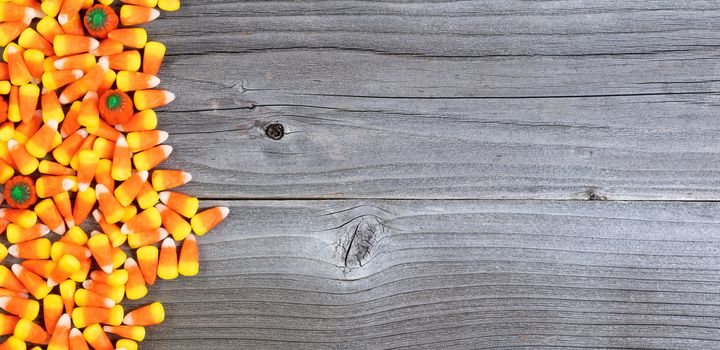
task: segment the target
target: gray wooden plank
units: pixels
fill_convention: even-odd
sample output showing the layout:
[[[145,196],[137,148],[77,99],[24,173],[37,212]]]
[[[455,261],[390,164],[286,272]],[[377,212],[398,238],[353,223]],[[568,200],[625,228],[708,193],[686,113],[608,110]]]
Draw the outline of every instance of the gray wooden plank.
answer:
[[[181,11],[161,17],[150,25],[151,38],[167,43],[169,56],[160,74],[164,87],[177,93],[178,100],[161,113],[161,127],[169,131],[177,151],[165,167],[183,167],[196,175],[191,191],[207,198],[491,198],[705,200],[720,200],[718,130],[715,113],[719,78],[717,45],[720,9],[715,1],[529,1],[386,2],[340,1],[307,2],[285,1],[202,1],[189,2]],[[268,140],[262,129],[277,120],[289,133],[279,141]]]
[[[157,282],[147,298],[127,305],[126,310],[157,299],[166,304],[167,323],[149,329],[145,349],[447,349],[516,348],[520,349],[575,348],[709,349],[720,347],[720,254],[720,212],[718,203],[518,201],[428,201],[328,200],[324,201],[241,201],[207,202],[203,205],[231,205],[231,216],[217,230],[200,238],[201,274],[192,278]]]

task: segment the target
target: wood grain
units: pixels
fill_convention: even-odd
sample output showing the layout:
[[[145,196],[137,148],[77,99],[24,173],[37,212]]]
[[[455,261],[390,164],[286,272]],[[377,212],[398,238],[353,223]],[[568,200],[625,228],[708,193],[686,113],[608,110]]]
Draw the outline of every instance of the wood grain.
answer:
[[[162,17],[150,26],[155,39],[168,43],[168,56],[162,72],[163,86],[177,93],[179,99],[161,114],[161,127],[171,132],[177,151],[166,167],[184,167],[197,176],[191,191],[207,198],[431,198],[543,199],[720,200],[720,129],[717,119],[719,15],[720,7],[715,1],[617,1],[533,1],[381,2],[347,1],[299,2],[194,1],[176,14]],[[272,122],[282,122],[288,134],[277,142],[266,137],[263,129]]]
[[[158,282],[146,299],[164,302],[168,318],[164,325],[150,328],[144,347],[151,349],[486,349],[592,348],[715,349],[720,347],[720,255],[720,205],[713,203],[659,203],[516,201],[329,201],[245,201],[211,202],[207,205],[231,205],[231,215],[217,231],[201,237],[201,275],[191,278]]]

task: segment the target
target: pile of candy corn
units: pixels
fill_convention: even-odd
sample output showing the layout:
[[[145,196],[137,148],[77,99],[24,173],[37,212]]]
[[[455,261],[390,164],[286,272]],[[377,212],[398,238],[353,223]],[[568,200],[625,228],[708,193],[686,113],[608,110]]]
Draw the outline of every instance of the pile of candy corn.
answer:
[[[122,0],[118,5],[109,0],[0,0],[0,45],[4,47],[0,73],[0,184],[4,184],[0,213],[0,232],[5,232],[9,248],[0,243],[0,261],[12,255],[17,264],[0,265],[0,336],[7,336],[0,349],[136,349],[145,336],[145,327],[164,321],[164,307],[157,301],[126,313],[121,304],[124,299],[141,300],[158,277],[164,279],[196,275],[199,269],[197,239],[226,218],[229,209],[220,206],[198,212],[198,199],[172,190],[190,181],[190,174],[180,170],[153,170],[170,155],[172,148],[164,144],[169,134],[156,130],[157,117],[153,109],[170,103],[175,95],[160,89],[157,75],[166,50],[160,42],[148,42],[145,28],[131,27],[157,19],[161,10],[176,11],[180,0]]]

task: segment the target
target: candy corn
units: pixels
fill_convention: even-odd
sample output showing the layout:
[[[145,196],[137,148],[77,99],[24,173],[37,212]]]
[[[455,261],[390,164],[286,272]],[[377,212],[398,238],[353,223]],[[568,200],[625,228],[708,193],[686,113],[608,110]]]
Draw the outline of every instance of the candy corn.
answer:
[[[145,297],[157,278],[170,279],[198,274],[198,238],[227,217],[227,207],[200,211],[197,198],[173,191],[191,180],[190,174],[180,170],[155,170],[172,152],[167,132],[156,130],[158,119],[154,109],[172,102],[176,95],[162,89],[158,74],[167,49],[163,44],[147,40],[147,30],[133,26],[156,20],[161,11],[176,11],[181,3],[176,0],[127,0],[112,9],[113,0],[0,0],[0,45],[5,47],[0,65],[0,184],[5,184],[0,200],[10,208],[0,208],[0,232],[5,232],[10,247],[0,244],[0,262],[8,255],[19,260],[10,268],[0,264],[0,307],[8,314],[0,314],[0,335],[10,335],[0,349],[115,349],[136,350],[145,336],[145,327],[164,321],[164,309],[160,303],[149,304],[125,315],[121,301]],[[91,212],[100,229],[88,235],[81,226]],[[42,300],[43,320],[34,322],[40,310],[38,300]],[[107,333],[120,337],[113,346]],[[128,253],[123,244],[137,251]]]

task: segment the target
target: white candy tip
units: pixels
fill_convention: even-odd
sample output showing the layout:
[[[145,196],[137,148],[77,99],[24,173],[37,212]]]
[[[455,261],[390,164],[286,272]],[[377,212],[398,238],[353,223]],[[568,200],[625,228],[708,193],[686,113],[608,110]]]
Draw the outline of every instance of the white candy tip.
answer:
[[[15,139],[11,139],[7,141],[7,144],[8,148],[12,148],[18,145],[18,143]]]
[[[111,264],[107,265],[100,266],[101,268],[105,273],[110,274],[113,272],[114,266]]]
[[[170,192],[166,191],[164,191],[159,193],[159,197],[160,201],[166,204],[167,204],[168,201],[170,196]]]
[[[165,156],[166,157],[167,157],[172,153],[173,149],[173,147],[169,145],[161,145],[157,147],[159,147],[161,148]]]
[[[87,137],[89,133],[88,134],[87,130],[83,129],[80,129],[76,131],[78,134],[84,138],[86,138]]]
[[[56,328],[58,327],[69,328],[71,324],[71,320],[70,316],[66,313],[62,315],[61,316],[57,322]]]
[[[58,124],[57,120],[51,119],[52,120],[48,120],[45,124],[53,130],[57,130],[58,126]]]
[[[63,105],[70,103],[70,102],[69,98],[62,93],[59,98],[59,102]]]
[[[81,336],[82,338],[82,333],[79,329],[75,328],[72,328],[69,335],[71,336],[69,337],[76,337]]]
[[[229,213],[229,208],[227,207],[219,207],[219,210],[221,214],[223,219],[226,218]]]
[[[137,173],[140,178],[141,178],[142,182],[146,182],[149,174],[148,171],[144,170]]]
[[[18,253],[18,247],[15,245],[10,245],[12,246],[8,247],[8,253],[13,256],[16,257],[17,257]]]
[[[63,191],[68,191],[74,187],[75,183],[75,181],[71,179],[64,179],[62,182],[62,187]],[[79,183],[78,188],[80,191],[84,191],[90,185],[84,185],[85,189],[82,189],[80,184]]]
[[[99,47],[100,43],[99,41],[95,39],[91,39],[90,44],[89,52],[90,51],[97,49]]]
[[[168,139],[169,135],[169,133],[165,131],[158,131],[158,142],[159,144],[163,143]]]
[[[66,24],[68,20],[69,20],[68,15],[64,14],[59,14],[57,18],[58,18],[58,23],[62,25]]]
[[[192,176],[191,174],[187,172],[183,172],[182,175],[184,183],[187,183],[191,181],[192,180]]]
[[[8,46],[7,53],[9,54],[13,54],[17,52],[17,48],[14,46],[10,46],[9,48]]]
[[[156,19],[160,16],[160,11],[159,11],[156,9],[151,9],[150,14],[149,21],[152,21]]]
[[[108,188],[102,184],[97,184],[95,189],[97,197],[99,198],[100,195],[104,194],[109,192]]]
[[[176,246],[176,244],[173,238],[168,237],[163,240],[161,247],[164,248],[175,248]]]
[[[46,225],[42,224],[39,225],[40,233],[43,236],[47,235],[50,231],[50,230]]]
[[[78,69],[74,69],[73,71],[72,69],[72,73],[76,80],[84,76],[84,72],[82,70]]]
[[[116,142],[116,145],[123,147],[128,147],[128,144],[126,139],[124,136],[119,136]]]
[[[16,276],[20,274],[24,269],[21,265],[17,264],[13,264],[11,267],[11,268],[13,272]]]
[[[161,81],[160,80],[157,76],[152,76],[149,78],[149,82],[150,88],[153,88],[159,85]]]
[[[109,59],[105,56],[104,56],[100,58],[97,63],[104,71],[108,71],[109,69]]]
[[[166,98],[166,103],[169,103],[175,100],[176,97],[175,94],[169,91],[165,91],[164,93]]]

